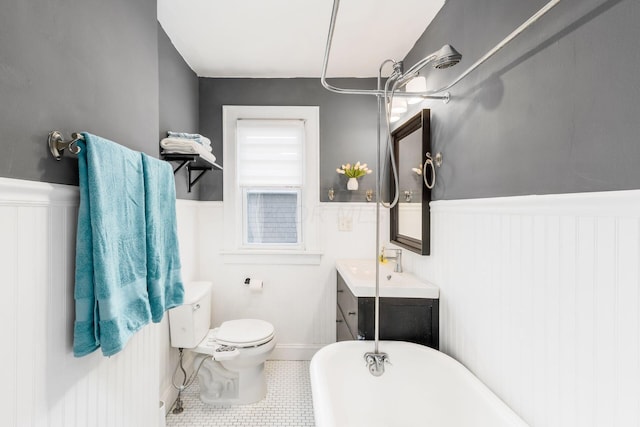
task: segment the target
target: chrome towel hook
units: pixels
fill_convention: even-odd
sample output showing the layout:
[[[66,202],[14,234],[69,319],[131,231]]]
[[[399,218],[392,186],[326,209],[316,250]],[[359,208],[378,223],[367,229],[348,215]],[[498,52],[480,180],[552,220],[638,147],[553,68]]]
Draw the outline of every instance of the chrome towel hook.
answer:
[[[75,144],[79,140],[85,140],[81,133],[72,133],[72,141],[64,141],[62,134],[58,131],[53,131],[49,133],[48,140],[48,145],[51,152],[55,159],[59,161],[61,158],[65,149],[69,149],[70,152],[77,155],[82,149]]]
[[[430,152],[426,152],[426,159],[423,165],[422,172],[424,182],[425,186],[429,189],[433,189],[435,185],[436,181],[436,167],[441,167],[443,162],[443,158],[441,153],[437,153],[434,160]],[[431,173],[432,179],[430,183],[428,182],[426,170],[428,165],[431,167],[432,175]]]

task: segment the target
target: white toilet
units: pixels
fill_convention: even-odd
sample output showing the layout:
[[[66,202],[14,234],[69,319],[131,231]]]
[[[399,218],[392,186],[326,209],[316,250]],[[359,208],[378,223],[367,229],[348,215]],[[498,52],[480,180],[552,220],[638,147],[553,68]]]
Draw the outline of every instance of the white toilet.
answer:
[[[210,329],[211,303],[211,282],[192,282],[185,285],[184,305],[169,310],[171,347],[189,349],[197,353],[194,363],[194,369],[205,359],[198,373],[201,401],[213,405],[248,404],[263,400],[267,390],[264,375],[264,363],[275,346],[274,327],[269,322],[253,319],[242,319],[223,322],[218,328]]]

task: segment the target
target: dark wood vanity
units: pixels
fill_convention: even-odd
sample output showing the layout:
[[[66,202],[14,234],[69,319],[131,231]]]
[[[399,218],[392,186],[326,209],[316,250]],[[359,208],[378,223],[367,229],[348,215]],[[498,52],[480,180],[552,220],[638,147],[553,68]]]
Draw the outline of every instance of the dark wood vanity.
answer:
[[[428,346],[435,349],[439,349],[439,299],[425,298],[380,297],[380,340],[395,340],[412,342]],[[374,340],[374,327],[375,301],[374,297],[356,297],[352,292],[339,272],[337,272],[337,298],[336,323],[337,341],[354,340]]]

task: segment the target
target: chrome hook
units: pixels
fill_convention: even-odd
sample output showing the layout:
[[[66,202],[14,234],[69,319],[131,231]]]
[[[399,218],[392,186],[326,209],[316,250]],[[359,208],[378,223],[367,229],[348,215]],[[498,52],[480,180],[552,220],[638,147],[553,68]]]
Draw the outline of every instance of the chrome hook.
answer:
[[[82,149],[75,144],[79,140],[84,140],[83,134],[76,133],[72,133],[72,141],[64,141],[62,134],[58,131],[53,131],[49,133],[48,140],[48,144],[50,151],[56,160],[61,160],[63,153],[64,149],[69,149],[70,152],[77,155]]]

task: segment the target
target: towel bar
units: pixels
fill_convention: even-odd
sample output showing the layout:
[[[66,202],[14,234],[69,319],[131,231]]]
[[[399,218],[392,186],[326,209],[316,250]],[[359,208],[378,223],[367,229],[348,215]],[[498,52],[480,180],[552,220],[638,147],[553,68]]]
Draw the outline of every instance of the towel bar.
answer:
[[[83,134],[76,133],[72,133],[72,141],[64,141],[62,134],[58,131],[53,131],[49,133],[48,140],[48,145],[52,154],[57,161],[61,160],[63,153],[65,149],[69,149],[70,152],[77,155],[80,151],[82,149],[75,144],[79,140],[84,140]]]
[[[182,163],[174,169],[174,174],[186,165],[188,173],[188,192],[191,192],[193,187],[203,176],[206,172],[215,168],[222,170],[222,166],[216,163],[213,163],[197,154],[176,154],[160,153],[166,161],[179,161]],[[81,150],[80,146],[76,145],[77,141],[85,139],[83,135],[79,133],[72,133],[70,141],[65,141],[61,132],[57,131],[53,131],[49,133],[47,142],[51,153],[56,160],[60,161],[66,148],[72,153],[77,155]],[[197,160],[204,160],[206,166],[195,165]],[[193,178],[193,171],[200,173]]]

